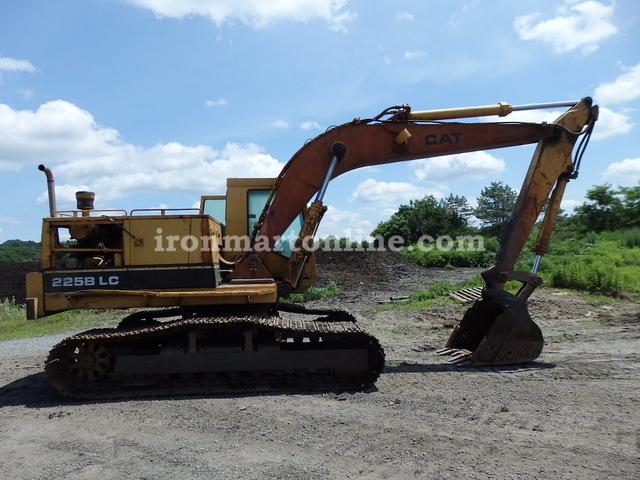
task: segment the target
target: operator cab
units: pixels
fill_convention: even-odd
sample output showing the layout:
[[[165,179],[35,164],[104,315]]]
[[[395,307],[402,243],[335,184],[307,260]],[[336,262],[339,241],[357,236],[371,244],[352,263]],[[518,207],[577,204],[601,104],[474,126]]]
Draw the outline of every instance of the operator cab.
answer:
[[[225,253],[224,257],[229,260],[250,250],[251,240],[255,223],[259,220],[273,188],[276,179],[270,178],[232,178],[227,181],[227,196],[215,195],[201,197],[201,212],[212,217],[222,224],[224,239],[223,249]],[[287,258],[291,255],[303,223],[303,214],[300,213],[276,243],[272,251]]]

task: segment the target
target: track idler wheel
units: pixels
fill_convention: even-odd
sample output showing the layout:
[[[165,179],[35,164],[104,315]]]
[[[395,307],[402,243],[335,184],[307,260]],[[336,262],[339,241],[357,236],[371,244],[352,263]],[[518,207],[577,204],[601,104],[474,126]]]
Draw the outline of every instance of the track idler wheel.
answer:
[[[102,377],[108,373],[110,366],[110,359],[108,351],[104,345],[94,342],[83,342],[74,349],[69,356],[69,369],[74,376],[83,380],[94,381]]]
[[[528,312],[526,301],[521,299],[516,299],[507,307],[488,300],[478,300],[466,312],[459,326],[455,327],[444,349],[437,351],[442,355],[449,355],[453,363],[465,366],[506,365],[526,363],[535,360],[542,352],[544,340],[540,328],[531,318]]]

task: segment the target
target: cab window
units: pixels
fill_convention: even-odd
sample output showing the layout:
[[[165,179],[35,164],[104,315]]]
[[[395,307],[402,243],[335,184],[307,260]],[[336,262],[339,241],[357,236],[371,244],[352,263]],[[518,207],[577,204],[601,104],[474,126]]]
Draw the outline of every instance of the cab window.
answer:
[[[248,190],[248,226],[247,231],[250,236],[253,231],[253,227],[255,223],[259,218],[264,208],[270,194],[270,190]],[[274,246],[275,251],[286,257],[290,257],[301,229],[303,220],[302,214],[299,214]]]
[[[203,213],[212,217],[222,224],[224,225],[226,222],[225,214],[226,210],[226,197],[220,197],[218,198],[208,198],[204,199]]]

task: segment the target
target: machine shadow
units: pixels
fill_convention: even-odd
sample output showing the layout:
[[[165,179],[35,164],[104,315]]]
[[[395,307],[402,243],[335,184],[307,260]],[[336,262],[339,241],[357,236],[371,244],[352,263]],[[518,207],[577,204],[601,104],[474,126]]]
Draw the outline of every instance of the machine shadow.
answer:
[[[44,372],[39,372],[15,380],[10,383],[0,387],[0,408],[14,406],[21,406],[38,409],[43,408],[89,404],[112,404],[131,401],[181,400],[203,398],[238,398],[272,396],[291,394],[300,395],[334,394],[338,396],[343,394],[356,393],[356,391],[329,388],[325,390],[315,391],[297,391],[283,390],[244,392],[213,395],[192,395],[180,396],[170,395],[161,397],[153,396],[127,399],[88,400],[66,398],[55,392],[48,383]],[[412,364],[403,362],[397,365],[386,365],[382,374],[432,373],[457,372],[461,374],[466,373],[494,373],[501,374],[537,370],[544,370],[556,368],[556,364],[540,362],[533,362],[521,365],[478,367],[461,367],[444,363],[418,363]],[[373,385],[365,389],[357,391],[369,394],[378,392],[378,388]]]
[[[73,404],[75,403],[59,395],[49,386],[44,372],[39,372],[18,379],[1,387],[0,388],[0,408],[12,406],[24,406],[30,408],[40,408],[64,406]]]
[[[0,387],[0,408],[15,406],[22,406],[37,409],[44,408],[93,404],[115,404],[133,401],[137,402],[156,401],[161,400],[176,401],[194,399],[207,399],[240,398],[286,395],[304,395],[333,394],[337,396],[356,392],[373,393],[378,390],[374,385],[362,390],[349,390],[330,388],[311,391],[297,390],[280,390],[276,389],[269,391],[242,392],[218,394],[168,395],[164,396],[152,395],[146,397],[103,399],[96,400],[84,399],[69,399],[56,392],[48,383],[44,371],[26,376]]]

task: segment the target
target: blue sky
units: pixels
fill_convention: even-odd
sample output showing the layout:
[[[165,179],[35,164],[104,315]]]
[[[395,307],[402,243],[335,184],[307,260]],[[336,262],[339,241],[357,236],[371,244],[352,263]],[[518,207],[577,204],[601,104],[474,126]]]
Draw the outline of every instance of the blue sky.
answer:
[[[640,3],[635,0],[452,0],[444,1],[315,0],[3,0],[0,9],[0,242],[10,239],[39,240],[41,218],[48,215],[45,177],[36,167],[43,162],[55,172],[59,209],[74,208],[74,191],[87,189],[96,192],[96,208],[193,207],[202,194],[224,194],[226,177],[276,176],[282,166],[308,139],[356,117],[372,117],[388,106],[407,103],[417,110],[489,104],[505,101],[515,105],[573,100],[592,95],[601,108],[601,116],[583,162],[579,179],[569,184],[563,205],[567,210],[583,201],[585,192],[595,184],[637,185],[640,180]],[[367,234],[401,205],[430,193],[440,198],[451,193],[465,196],[473,203],[483,187],[497,180],[519,189],[534,147],[518,147],[358,170],[338,178],[331,184],[324,202],[330,205],[319,234],[356,237]],[[514,120],[551,121],[559,112],[543,111],[506,117]]]

